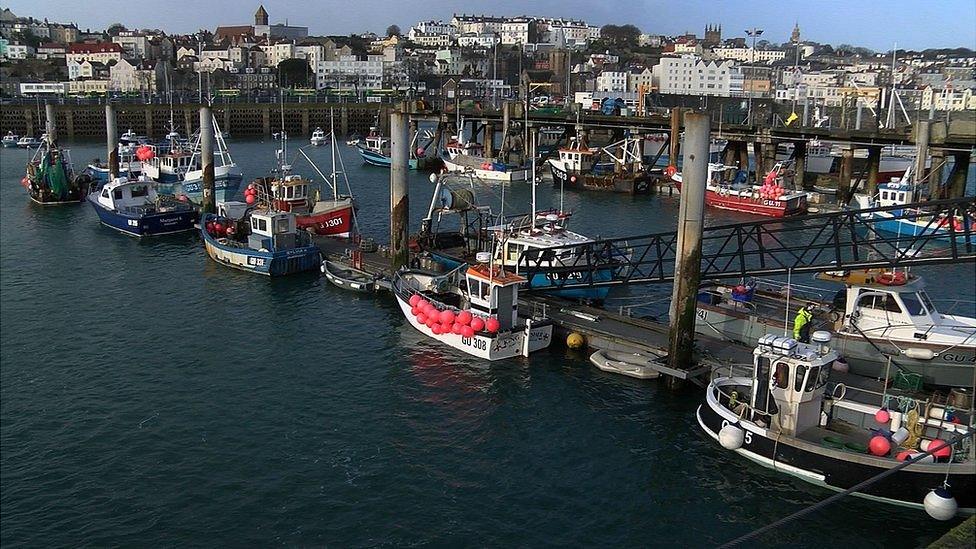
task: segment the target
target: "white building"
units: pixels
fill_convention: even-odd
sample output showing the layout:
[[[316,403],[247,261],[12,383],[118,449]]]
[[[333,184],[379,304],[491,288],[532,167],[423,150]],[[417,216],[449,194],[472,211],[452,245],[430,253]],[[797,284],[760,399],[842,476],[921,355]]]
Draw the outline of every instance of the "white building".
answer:
[[[650,68],[646,68],[640,72],[633,72],[628,75],[627,91],[633,93],[648,92],[652,90],[654,83],[654,76],[653,72]]]
[[[725,97],[736,95],[742,91],[742,79],[738,69],[731,61],[717,62],[705,62],[692,55],[687,55],[679,57],[664,57],[659,64],[653,68],[658,81],[659,93],[664,94],[699,95],[721,96]]]
[[[626,92],[628,87],[628,72],[604,71],[596,78],[596,92]]]
[[[440,48],[450,46],[453,40],[452,35],[440,33],[441,34],[429,34],[416,32],[415,33],[413,28],[408,38],[416,45],[425,48]]]
[[[530,29],[533,24],[532,19],[525,17],[518,17],[516,18],[506,19],[502,24],[500,35],[501,44],[511,45],[520,44],[526,44],[530,43]]]
[[[157,89],[157,83],[162,81],[162,73],[164,69],[164,63],[150,60],[142,61],[130,61],[122,59],[110,68],[110,85],[111,89],[124,92],[143,92],[154,93]]]
[[[720,59],[729,59],[739,61],[745,63],[769,63],[782,60],[786,57],[786,50],[768,49],[736,48],[728,47],[717,47],[712,50],[714,56]]]
[[[590,28],[584,21],[580,20],[553,18],[541,18],[536,20],[539,43],[555,44],[560,34],[566,46],[571,47],[584,47],[591,41]]]
[[[283,61],[295,57],[295,46],[293,42],[287,41],[282,41],[272,44],[264,44],[259,47],[265,52],[267,64],[271,67],[275,67]]]
[[[334,61],[323,61],[318,64],[316,73],[318,89],[331,88],[341,90],[381,89],[383,84],[384,66],[384,55],[370,55],[364,61],[353,55],[345,55]]]
[[[7,45],[6,52],[6,57],[9,59],[25,59],[34,56],[36,50],[31,46],[15,42]]]
[[[104,79],[83,79],[64,83],[67,93],[75,95],[94,94],[104,94],[108,92],[110,88],[110,80]]]
[[[86,43],[78,44],[69,44],[66,56],[66,62],[74,61],[79,63],[85,60],[95,61],[107,64],[111,61],[121,61],[124,51],[121,45],[110,42],[101,42],[90,44]]]
[[[139,59],[148,58],[152,58],[152,53],[149,38],[143,34],[135,31],[122,31],[116,36],[112,37],[112,42],[121,45],[127,57]]]
[[[299,59],[303,59],[307,61],[312,68],[317,68],[321,62],[325,61],[325,49],[321,44],[305,43],[294,47],[293,57]]]
[[[435,21],[431,20],[432,21],[423,21],[418,23],[411,28],[407,37],[414,41],[413,34],[416,33],[430,35],[434,34],[453,35],[456,33],[456,29],[454,25],[439,20]]]
[[[451,24],[455,27],[457,34],[474,33],[478,34],[487,32],[501,34],[504,19],[500,17],[459,15],[455,14],[452,19]]]
[[[52,82],[36,82],[32,83],[20,83],[20,95],[64,95],[66,87],[64,83]]]
[[[500,37],[494,33],[466,33],[457,36],[457,42],[459,47],[471,47],[490,48],[495,46],[493,45],[500,43]]]

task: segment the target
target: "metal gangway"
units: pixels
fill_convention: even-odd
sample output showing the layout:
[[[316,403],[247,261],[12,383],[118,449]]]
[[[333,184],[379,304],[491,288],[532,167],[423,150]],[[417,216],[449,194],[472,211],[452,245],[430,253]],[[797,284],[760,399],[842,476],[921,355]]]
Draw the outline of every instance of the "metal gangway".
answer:
[[[976,261],[976,197],[967,197],[912,204],[836,212],[707,227],[703,230],[701,278],[715,279],[872,268],[890,268]],[[519,261],[521,274],[533,282],[528,291],[671,282],[674,278],[678,232],[673,231],[636,236],[595,240],[589,243],[525,250]],[[922,220],[914,234],[900,234],[882,230],[879,225],[897,219]],[[891,215],[876,216],[877,211]]]

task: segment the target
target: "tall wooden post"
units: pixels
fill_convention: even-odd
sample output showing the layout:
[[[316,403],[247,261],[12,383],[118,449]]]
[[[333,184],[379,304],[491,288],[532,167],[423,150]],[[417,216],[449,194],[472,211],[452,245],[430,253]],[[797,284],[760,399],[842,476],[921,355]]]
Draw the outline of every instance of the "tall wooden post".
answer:
[[[680,133],[681,127],[681,107],[673,107],[671,111],[670,132],[669,166],[677,167],[677,162],[680,151],[680,145],[681,137]]]
[[[848,147],[842,150],[842,154],[839,178],[838,187],[838,199],[841,204],[847,204],[851,198],[851,188],[853,173],[854,147]]]
[[[391,267],[395,271],[409,263],[409,200],[408,185],[409,137],[409,115],[405,101],[399,108],[392,111],[390,117],[391,154],[390,189],[390,237]]]
[[[119,176],[119,161],[117,120],[114,106],[109,103],[105,105],[106,131],[107,163],[109,171],[109,179],[113,180]]]
[[[807,155],[807,141],[798,141],[794,143],[794,188],[808,190],[812,190],[812,184],[808,187],[806,181],[805,171]]]
[[[868,150],[867,165],[867,178],[864,191],[870,198],[876,196],[880,169],[881,150],[881,146],[870,146]]]
[[[683,181],[679,206],[677,230],[678,231],[674,283],[670,309],[669,366],[676,369],[687,369],[692,363],[696,315],[696,299],[700,280],[701,258],[701,244],[704,216],[704,205],[709,155],[710,120],[708,115],[700,113],[690,113],[685,116],[685,149],[682,160],[682,171]],[[679,379],[668,377],[668,384],[676,388],[680,383]]]
[[[201,208],[204,213],[215,213],[214,164],[214,157],[213,153],[214,143],[214,134],[212,112],[210,106],[202,106],[199,111],[200,133],[200,154],[202,170],[202,199]]]
[[[915,130],[916,134],[915,139],[917,149],[917,153],[915,159],[915,182],[921,182],[925,180],[925,174],[928,157],[928,150],[930,122],[927,120],[919,120],[916,125]]]

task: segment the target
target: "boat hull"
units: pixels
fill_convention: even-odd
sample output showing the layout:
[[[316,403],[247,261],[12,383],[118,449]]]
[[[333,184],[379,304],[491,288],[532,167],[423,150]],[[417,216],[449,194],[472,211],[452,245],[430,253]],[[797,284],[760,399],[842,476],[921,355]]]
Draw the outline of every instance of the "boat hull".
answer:
[[[527,334],[524,329],[503,334],[497,334],[490,336],[477,333],[470,338],[454,334],[435,334],[425,324],[421,324],[412,313],[408,298],[397,294],[397,301],[408,323],[421,333],[444,344],[476,357],[487,360],[499,360],[523,355],[525,344],[525,338],[528,337],[528,353],[547,348],[551,342],[553,325],[548,322],[541,322],[530,327]]]
[[[733,451],[767,468],[786,473],[810,483],[838,491],[846,490],[898,465],[897,461],[820,446],[815,443],[777,436],[748,422],[737,422],[747,432],[742,447]],[[967,464],[955,464],[949,469],[946,464],[912,465],[896,473],[891,477],[866,487],[853,495],[892,504],[922,508],[923,500],[930,490],[941,486],[947,475],[954,496],[957,500],[961,513],[972,514],[976,505],[976,471],[971,461]],[[696,415],[699,425],[708,436],[717,441],[719,432],[725,424],[736,423],[738,418],[718,403],[710,385],[705,402],[699,406]]]
[[[886,355],[892,356],[897,363],[908,372],[922,375],[924,382],[933,385],[960,387],[971,386],[976,362],[976,348],[973,344],[960,346],[944,351],[945,345],[931,344],[921,341],[911,343],[890,341],[884,338],[873,338],[868,342],[859,333],[833,332],[833,345],[849,364],[851,373],[869,377],[884,377],[887,369]],[[784,329],[783,319],[773,319],[757,315],[746,309],[731,309],[698,301],[696,331],[701,334],[713,336],[718,332],[729,339],[754,347],[759,338],[768,333],[781,333]],[[936,356],[930,360],[914,359],[903,353],[901,348],[930,349]]]
[[[392,162],[391,158],[374,151],[367,149],[360,145],[357,145],[357,149],[364,163],[379,167],[389,168]],[[436,165],[431,161],[434,159],[422,158],[410,158],[408,161],[408,168],[412,170],[419,170],[432,168]]]
[[[164,212],[141,215],[133,215],[117,212],[109,209],[98,203],[95,195],[90,195],[88,201],[92,206],[98,216],[101,223],[124,234],[135,237],[146,237],[180,233],[194,230],[194,224],[198,218],[198,212],[192,209],[169,212]]]
[[[93,181],[100,183],[105,183],[110,180],[108,167],[94,164],[89,164],[85,172],[91,177]],[[135,177],[139,176],[141,173],[142,162],[132,162],[130,163],[120,163],[119,170],[120,174],[129,174]]]
[[[443,159],[444,167],[449,171],[454,172],[469,173],[482,180],[490,181],[509,182],[527,181],[529,169],[524,168],[519,168],[509,169],[505,171],[497,170],[489,170],[462,165],[448,159]]]
[[[195,204],[201,204],[203,199],[202,189],[203,185],[202,178],[182,180],[158,182],[157,188],[160,193],[177,195],[184,194]],[[243,178],[240,172],[222,175],[215,175],[214,188],[215,202],[223,202],[232,200],[238,197]]]
[[[318,236],[349,237],[352,231],[354,206],[350,203],[330,210],[316,213],[296,215],[296,224],[299,229],[313,230]]]
[[[885,232],[908,237],[934,235],[939,239],[950,243],[953,239],[953,235],[944,226],[940,227],[925,220],[903,219],[893,218],[890,212],[875,212],[861,215],[862,218],[872,220],[872,227]],[[954,238],[957,243],[965,244],[967,240],[967,235],[957,233]],[[976,227],[972,227],[968,240],[976,245]]]

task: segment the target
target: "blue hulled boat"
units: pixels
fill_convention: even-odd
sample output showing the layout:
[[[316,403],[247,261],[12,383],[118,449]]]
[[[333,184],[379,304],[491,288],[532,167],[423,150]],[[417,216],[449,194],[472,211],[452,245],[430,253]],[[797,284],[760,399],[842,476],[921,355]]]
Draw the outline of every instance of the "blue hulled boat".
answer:
[[[185,195],[193,202],[198,204],[202,202],[202,189],[203,173],[200,155],[200,141],[198,133],[191,146],[184,141],[172,137],[167,143],[148,147],[151,152],[142,164],[144,173],[157,183],[160,192],[176,195]],[[238,196],[243,177],[242,171],[231,156],[219,127],[214,120],[215,146],[214,151],[214,189],[216,202],[230,201]]]
[[[199,213],[189,203],[178,200],[174,197],[157,193],[154,183],[145,178],[120,177],[101,186],[101,190],[88,195],[88,200],[96,212],[102,224],[128,235],[138,237],[155,236],[178,233],[192,230]]]
[[[216,262],[229,267],[268,276],[280,276],[318,269],[321,262],[320,251],[311,241],[309,233],[297,230],[295,214],[251,207],[242,202],[221,203],[222,215],[206,214],[203,219],[200,228],[208,255]]]
[[[971,243],[976,244],[976,226],[965,227],[966,220],[962,216],[950,217],[943,215],[935,215],[920,208],[906,207],[902,209],[883,211],[870,211],[859,213],[860,217],[871,220],[873,228],[904,237],[933,236],[940,241],[966,243],[968,239]],[[878,185],[878,193],[874,198],[861,195],[855,197],[859,208],[866,209],[882,207],[907,206],[918,201],[918,186],[896,178],[892,181]]]
[[[392,163],[390,145],[390,140],[382,136],[373,128],[364,141],[356,144],[357,149],[364,162],[364,163],[375,166],[389,168]],[[416,136],[411,145],[411,157],[408,161],[408,167],[413,170],[433,168],[437,162],[437,159],[424,156],[416,156],[412,146],[416,144]]]

